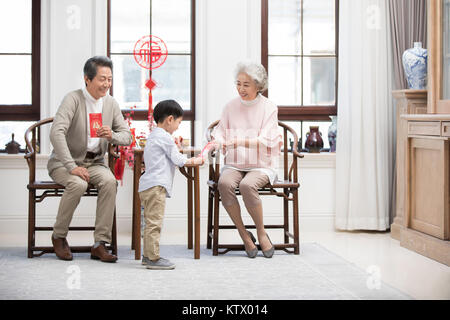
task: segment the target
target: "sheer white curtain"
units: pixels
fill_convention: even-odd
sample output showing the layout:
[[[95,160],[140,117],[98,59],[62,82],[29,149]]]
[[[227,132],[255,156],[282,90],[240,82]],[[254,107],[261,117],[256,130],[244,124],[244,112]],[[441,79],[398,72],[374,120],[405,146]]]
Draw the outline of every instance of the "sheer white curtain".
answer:
[[[393,158],[394,154],[394,113],[391,93],[392,87],[392,50],[390,36],[388,0],[340,0],[339,58],[338,125],[336,165],[336,214],[335,225],[338,230],[385,230],[389,228],[389,220],[390,200],[392,196],[392,179],[394,172]]]

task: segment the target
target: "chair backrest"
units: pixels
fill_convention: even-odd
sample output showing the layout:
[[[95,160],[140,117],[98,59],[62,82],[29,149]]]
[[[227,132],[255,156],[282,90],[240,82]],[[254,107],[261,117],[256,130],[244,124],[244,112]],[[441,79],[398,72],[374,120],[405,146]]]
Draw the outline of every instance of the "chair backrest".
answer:
[[[283,129],[283,168],[284,180],[294,182],[298,182],[297,158],[303,158],[304,156],[297,151],[298,141],[297,134],[292,128],[280,121],[278,121],[278,126]],[[216,126],[219,124],[220,120],[216,120],[207,128],[206,135],[207,140],[210,141],[212,140],[212,133]],[[210,161],[210,178],[214,173],[216,176],[216,180],[218,177],[218,171],[219,167],[216,161],[216,168],[214,171],[214,164]],[[293,145],[292,150],[289,149],[288,142],[288,134],[292,135],[293,141]],[[289,166],[289,153],[292,153],[292,161]],[[211,157],[214,157],[213,153]]]
[[[30,126],[26,131],[24,136],[26,145],[25,148],[25,158],[28,164],[29,168],[29,183],[34,183],[36,176],[36,153],[38,152],[36,148],[37,135],[40,133],[40,126],[52,123],[55,118],[51,117],[39,121]],[[115,160],[119,158],[119,155],[115,151],[115,146],[109,143],[108,148],[108,164],[110,169],[114,173]],[[30,138],[30,133],[31,135],[31,141]]]
[[[26,145],[25,148],[25,154],[24,158],[25,158],[28,164],[29,168],[29,182],[32,183],[35,181],[36,171],[36,155],[37,151],[36,147],[37,135],[37,130],[40,130],[41,125],[52,123],[53,121],[53,116],[39,121],[35,123],[27,129],[24,136]],[[31,142],[30,139],[30,132],[31,134]]]

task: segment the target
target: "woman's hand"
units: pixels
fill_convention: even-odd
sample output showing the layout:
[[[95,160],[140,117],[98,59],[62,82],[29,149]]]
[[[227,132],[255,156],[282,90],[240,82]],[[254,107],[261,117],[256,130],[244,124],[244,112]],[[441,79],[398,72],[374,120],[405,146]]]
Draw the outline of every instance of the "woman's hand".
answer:
[[[242,146],[248,148],[250,147],[250,139],[241,139],[236,137],[227,141],[224,143],[224,147],[232,149],[236,149],[237,147]]]
[[[239,140],[236,138],[231,139],[226,141],[225,142],[223,146],[226,148],[235,149],[239,146]]]

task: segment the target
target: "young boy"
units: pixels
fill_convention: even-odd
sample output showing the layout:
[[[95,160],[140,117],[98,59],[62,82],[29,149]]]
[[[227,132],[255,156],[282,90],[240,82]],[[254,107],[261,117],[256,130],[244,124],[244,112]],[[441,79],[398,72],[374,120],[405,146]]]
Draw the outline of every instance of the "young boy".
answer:
[[[177,102],[173,100],[166,100],[158,103],[155,108],[153,115],[157,126],[151,133],[147,139],[147,143],[144,151],[145,173],[141,176],[139,186],[139,194],[141,203],[144,207],[145,228],[144,233],[144,254],[141,262],[149,269],[174,269],[175,265],[168,260],[160,257],[159,252],[159,245],[161,229],[164,215],[165,203],[166,197],[171,198],[173,179],[175,171],[175,167],[181,167],[187,164],[203,164],[203,158],[188,158],[179,151],[181,146],[176,144],[172,135],[178,128],[182,120],[183,110]]]

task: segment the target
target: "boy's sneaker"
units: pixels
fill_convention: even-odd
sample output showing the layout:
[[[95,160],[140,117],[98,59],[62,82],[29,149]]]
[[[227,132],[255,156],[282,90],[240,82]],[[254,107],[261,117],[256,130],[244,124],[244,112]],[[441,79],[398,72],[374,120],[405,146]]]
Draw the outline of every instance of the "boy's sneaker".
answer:
[[[150,262],[152,261],[148,258],[144,256],[142,256],[142,265],[146,265]]]
[[[146,257],[143,257],[142,262],[142,263],[144,266],[145,264],[147,269],[160,270],[170,270],[175,268],[175,264],[168,260],[163,258],[161,258],[156,261],[152,261]]]

